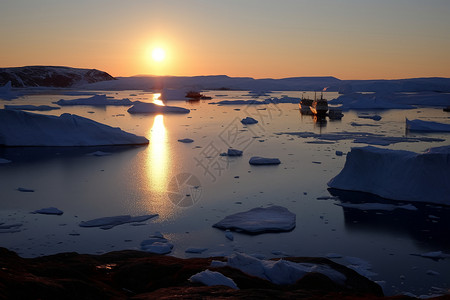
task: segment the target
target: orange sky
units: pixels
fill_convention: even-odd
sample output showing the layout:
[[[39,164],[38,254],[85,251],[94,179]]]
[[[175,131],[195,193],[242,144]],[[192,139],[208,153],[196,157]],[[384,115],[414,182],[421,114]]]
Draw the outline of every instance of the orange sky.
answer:
[[[333,76],[343,79],[382,79],[441,76],[450,78],[450,17],[450,1],[444,0],[421,1],[417,0],[376,1],[360,0],[318,0],[314,1],[298,0],[273,1],[269,0],[220,1],[212,0],[145,1],[93,0],[66,1],[46,0],[2,0],[0,7],[0,35],[2,39],[0,50],[0,67],[32,65],[61,65],[105,70],[114,76],[130,76],[140,74],[189,76],[222,74],[232,76],[247,76],[257,78],[277,78],[299,76]],[[151,49],[158,46],[166,50],[166,59],[160,63],[151,60]]]

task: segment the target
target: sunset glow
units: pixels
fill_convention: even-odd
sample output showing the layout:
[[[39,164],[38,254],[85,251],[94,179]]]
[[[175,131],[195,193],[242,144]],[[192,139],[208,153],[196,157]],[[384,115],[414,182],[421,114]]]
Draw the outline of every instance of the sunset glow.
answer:
[[[152,52],[152,59],[157,62],[160,62],[164,60],[166,55],[165,50],[161,48],[154,48]]]

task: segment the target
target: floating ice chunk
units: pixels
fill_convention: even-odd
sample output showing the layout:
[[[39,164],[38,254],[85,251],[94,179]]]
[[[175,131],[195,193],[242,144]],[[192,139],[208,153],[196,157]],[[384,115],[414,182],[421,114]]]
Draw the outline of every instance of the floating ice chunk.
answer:
[[[24,224],[18,223],[10,224],[6,224],[0,223],[0,233],[12,233],[19,232],[21,231],[20,227]]]
[[[234,289],[238,289],[238,288],[234,281],[228,277],[225,276],[219,272],[212,271],[208,270],[205,270],[190,277],[188,281],[195,283],[199,283],[203,284],[207,286],[212,286],[219,285],[226,286],[230,287]]]
[[[392,211],[396,209],[402,209],[414,211],[418,209],[417,208],[411,204],[401,205],[397,205],[381,203],[357,203],[359,204],[353,203],[335,203],[335,205],[341,206],[346,208],[350,208],[362,210],[377,210],[388,211]]]
[[[257,234],[269,232],[277,232],[290,231],[294,229],[296,225],[296,215],[288,210],[287,208],[279,206],[271,206],[267,208],[254,208],[248,211],[242,212],[227,216],[219,222],[213,225],[214,228],[227,229],[253,234]]]
[[[375,121],[378,121],[382,119],[382,117],[378,115],[358,115],[358,118],[369,119],[371,119]]]
[[[229,148],[231,149],[228,149],[226,153],[221,153],[220,156],[242,156],[243,152],[243,151],[235,149]]]
[[[279,159],[277,158],[267,158],[256,156],[252,157],[251,157],[249,161],[249,164],[254,165],[270,165],[279,164],[281,163]]]
[[[34,192],[35,190],[27,188],[20,187],[16,189],[19,191],[22,192]]]
[[[88,156],[108,156],[112,154],[113,153],[100,151],[96,151],[91,153],[85,154]]]
[[[369,278],[378,275],[378,274],[371,271],[370,271],[372,268],[371,264],[367,261],[363,259],[356,257],[352,257],[348,256],[344,258],[351,265],[347,265],[347,267],[352,269],[359,273],[361,275]]]
[[[432,270],[427,270],[426,273],[427,275],[436,276],[440,275],[440,273],[436,271]]]
[[[129,215],[125,215],[108,217],[99,218],[87,221],[84,221],[80,222],[79,226],[82,227],[99,227],[102,229],[109,229],[115,226],[124,224],[129,223],[137,222],[141,222],[155,217],[159,215],[157,214],[149,214],[151,215],[146,215],[133,217]]]
[[[282,95],[281,98],[274,97],[266,99],[267,102],[276,104],[283,103],[299,104],[301,100],[301,98],[294,97],[290,97],[285,95]]]
[[[251,117],[247,117],[243,119],[242,118],[241,123],[245,125],[254,124],[258,123],[259,122],[255,119]]]
[[[54,207],[47,207],[49,208],[44,208],[37,210],[36,210],[31,213],[36,214],[40,214],[57,215],[62,215],[63,213],[64,212]]]
[[[83,98],[68,100],[61,99],[53,103],[63,106],[85,105],[92,106],[106,106],[110,105],[115,106],[129,106],[133,105],[133,101],[132,101],[127,98],[121,99],[122,100],[112,99],[110,98],[103,94],[104,95],[95,95],[91,97],[87,98]]]
[[[343,152],[338,150],[335,151],[336,156],[342,156],[343,154]]]
[[[434,252],[430,252],[419,254],[417,255],[425,258],[429,258],[437,260],[439,259],[443,259],[450,258],[450,254],[446,254],[441,251],[432,251]]]
[[[378,127],[382,125],[377,124],[371,124],[361,123],[351,122],[350,125],[354,127],[366,126],[371,127]]]
[[[309,272],[315,272],[323,274],[338,284],[344,284],[346,279],[345,275],[327,265],[304,263],[295,263],[281,259],[277,261],[269,260],[263,260],[244,254],[236,253],[229,257],[228,258],[227,265],[240,270],[245,273],[264,279],[268,280],[275,284],[284,285],[293,284]]]
[[[129,113],[136,114],[151,114],[155,113],[159,114],[168,113],[189,113],[190,111],[191,110],[185,108],[173,106],[166,106],[158,105],[154,103],[149,103],[141,102],[137,101],[139,102],[135,102],[133,106],[127,110]]]
[[[12,161],[7,159],[1,158],[0,159],[0,164],[5,164],[13,162]]]
[[[11,100],[19,97],[19,93],[18,95],[17,93],[12,91],[12,86],[11,81],[8,81],[4,86],[0,86],[0,99],[7,100]]]
[[[172,243],[171,243],[159,233],[153,236],[149,239],[142,241],[140,245],[142,250],[148,252],[158,254],[167,254],[171,252],[174,246]]]
[[[148,144],[148,140],[144,137],[135,135],[124,131],[119,128],[111,127],[80,116],[65,113],[59,116],[44,115],[21,111],[0,109],[0,145],[9,146],[88,146],[111,145],[127,145]]]
[[[439,147],[420,154],[408,151],[384,149],[369,146],[358,148],[352,148],[347,156],[345,165],[339,174],[328,182],[328,186],[333,188],[366,192],[374,194],[388,199],[435,203],[440,204],[450,204],[450,162],[450,146]]]
[[[186,143],[190,143],[194,142],[194,140],[189,138],[184,138],[186,139],[178,139],[178,142]]]
[[[60,107],[51,106],[45,105],[35,106],[37,105],[5,105],[5,107],[3,108],[10,110],[18,110],[37,111],[47,111],[60,109]]]
[[[190,247],[185,250],[185,253],[193,253],[198,254],[202,253],[208,249],[209,248],[200,248]]]
[[[235,240],[234,239],[234,236],[228,229],[225,233],[225,237],[231,241]]]
[[[254,100],[222,100],[224,101],[215,102],[211,102],[208,104],[227,105],[261,105],[268,104],[270,103],[266,101]]]
[[[450,124],[441,123],[430,121],[425,121],[417,119],[414,120],[410,120],[406,119],[406,127],[409,131],[413,131],[434,132],[450,132]]]
[[[329,101],[329,104],[342,104],[341,109],[345,110],[354,109],[408,109],[415,108],[411,105],[405,104],[395,102],[395,95],[388,95],[384,93],[367,94],[357,93],[351,93],[342,95],[335,99]]]
[[[225,262],[216,260],[212,260],[210,266],[216,268],[220,267],[224,267],[228,264]]]

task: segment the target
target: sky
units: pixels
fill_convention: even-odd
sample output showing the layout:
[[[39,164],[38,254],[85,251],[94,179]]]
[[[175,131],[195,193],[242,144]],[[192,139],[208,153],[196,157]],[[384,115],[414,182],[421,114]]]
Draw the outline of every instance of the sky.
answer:
[[[31,65],[57,65],[84,68],[93,68],[108,72],[113,76],[156,75],[190,76],[205,75],[226,75],[234,77],[275,78],[314,76],[334,76],[340,79],[387,79],[425,77],[450,77],[450,0],[161,0],[0,0],[0,67],[11,67]],[[152,59],[151,52],[156,46],[165,50],[165,59],[159,62]]]

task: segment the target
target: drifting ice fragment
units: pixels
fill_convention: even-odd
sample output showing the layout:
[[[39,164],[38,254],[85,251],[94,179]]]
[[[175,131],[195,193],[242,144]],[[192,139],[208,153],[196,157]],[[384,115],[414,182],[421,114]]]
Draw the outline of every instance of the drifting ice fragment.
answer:
[[[188,281],[195,283],[199,283],[203,284],[207,286],[221,285],[230,287],[234,289],[238,289],[238,288],[235,282],[231,279],[218,272],[207,270],[205,270],[190,277]]]
[[[169,242],[168,240],[163,237],[161,233],[157,232],[156,234],[150,237],[150,239],[145,240],[141,242],[141,249],[144,251],[157,254],[167,254],[171,252],[174,246],[174,245]]]
[[[219,222],[213,225],[213,227],[226,230],[227,229],[238,231],[251,234],[257,234],[269,232],[279,232],[290,231],[294,229],[296,224],[296,215],[288,210],[287,208],[279,206],[273,206],[266,208],[255,208],[248,211],[234,214],[228,216]]]
[[[194,140],[189,138],[184,138],[186,139],[178,139],[178,142],[186,143],[190,143],[194,142]]]
[[[247,117],[243,119],[242,118],[241,123],[245,125],[254,124],[258,123],[259,122],[255,119],[250,117]]]
[[[95,95],[91,97],[87,98],[82,98],[70,100],[67,100],[61,99],[53,103],[63,106],[64,106],[86,105],[91,106],[106,106],[110,105],[115,106],[129,106],[133,104],[133,101],[132,101],[127,98],[121,99],[122,100],[112,99],[110,98],[103,94],[104,95]]]
[[[250,158],[249,163],[252,165],[268,165],[279,164],[281,163],[279,159],[277,158],[267,158],[255,156]]]
[[[159,114],[164,113],[189,113],[190,111],[191,110],[185,108],[173,106],[166,106],[158,105],[154,103],[136,102],[135,102],[133,106],[127,110],[128,112],[133,114],[144,113],[150,114],[157,113]]]
[[[40,214],[57,215],[62,215],[63,213],[64,212],[54,207],[47,207],[49,208],[44,208],[37,210],[36,210],[31,213],[36,214]]]
[[[406,127],[409,131],[413,131],[434,132],[450,132],[450,124],[441,123],[430,121],[425,121],[417,119],[414,120],[410,120],[406,119]]]
[[[142,222],[152,218],[158,216],[158,214],[153,214],[149,215],[145,215],[133,217],[129,215],[125,215],[99,218],[87,221],[84,221],[80,222],[79,226],[82,227],[99,227],[102,229],[109,229],[115,226],[124,224],[129,223],[138,222]]]

